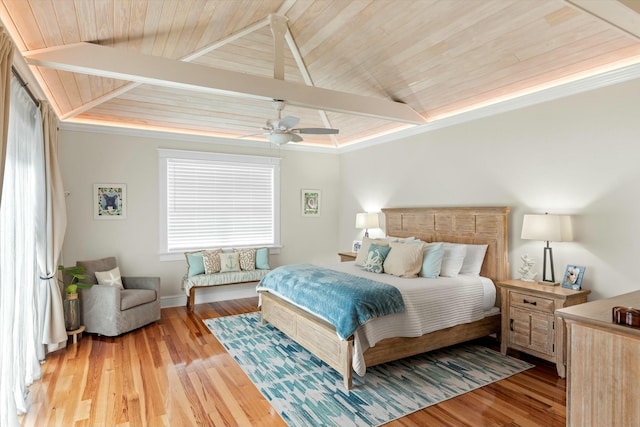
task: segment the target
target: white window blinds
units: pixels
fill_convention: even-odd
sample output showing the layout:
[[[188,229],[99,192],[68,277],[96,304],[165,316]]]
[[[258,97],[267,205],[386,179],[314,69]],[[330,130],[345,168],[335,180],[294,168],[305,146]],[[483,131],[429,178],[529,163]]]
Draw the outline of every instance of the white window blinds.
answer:
[[[165,183],[161,193],[166,196],[163,206],[161,238],[161,251],[165,253],[182,252],[195,249],[258,246],[279,246],[279,159],[266,157],[231,155],[171,150],[160,150],[160,162],[161,184]]]

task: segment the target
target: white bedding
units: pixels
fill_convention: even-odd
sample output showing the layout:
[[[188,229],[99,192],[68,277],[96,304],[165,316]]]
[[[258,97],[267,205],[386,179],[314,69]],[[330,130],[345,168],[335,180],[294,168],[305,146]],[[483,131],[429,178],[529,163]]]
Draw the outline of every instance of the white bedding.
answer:
[[[378,274],[365,271],[353,262],[345,262],[324,266],[332,269],[390,284],[398,288],[403,296],[406,312],[373,319],[361,326],[354,335],[353,369],[360,377],[366,373],[363,352],[383,339],[394,337],[417,337],[427,333],[457,325],[476,321],[498,312],[498,308],[494,306],[496,294],[495,287],[489,278],[459,275],[455,277],[440,277],[435,279],[423,278],[405,278],[384,274]]]

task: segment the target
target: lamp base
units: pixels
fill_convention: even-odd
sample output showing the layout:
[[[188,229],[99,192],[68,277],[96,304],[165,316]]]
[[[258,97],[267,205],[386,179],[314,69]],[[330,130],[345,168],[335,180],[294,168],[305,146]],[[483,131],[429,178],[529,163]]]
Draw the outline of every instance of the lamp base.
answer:
[[[537,282],[537,283],[542,285],[551,286],[557,286],[561,284],[558,282],[540,281]]]

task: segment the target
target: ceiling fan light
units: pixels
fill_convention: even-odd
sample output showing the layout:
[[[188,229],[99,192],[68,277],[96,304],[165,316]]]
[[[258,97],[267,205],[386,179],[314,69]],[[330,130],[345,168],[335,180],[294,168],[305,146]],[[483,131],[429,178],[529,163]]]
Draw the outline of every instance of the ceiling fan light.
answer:
[[[279,145],[283,145],[291,141],[291,135],[287,133],[270,133],[268,137],[269,141],[274,144]]]

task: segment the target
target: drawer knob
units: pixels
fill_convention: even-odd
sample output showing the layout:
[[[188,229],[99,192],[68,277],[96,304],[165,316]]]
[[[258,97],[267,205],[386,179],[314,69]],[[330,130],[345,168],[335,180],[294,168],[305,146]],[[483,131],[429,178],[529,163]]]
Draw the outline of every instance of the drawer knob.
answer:
[[[529,301],[525,299],[522,301],[526,304],[534,305],[535,306],[537,305],[537,301]]]
[[[513,327],[514,319],[510,319],[510,330],[513,331],[514,331]]]

